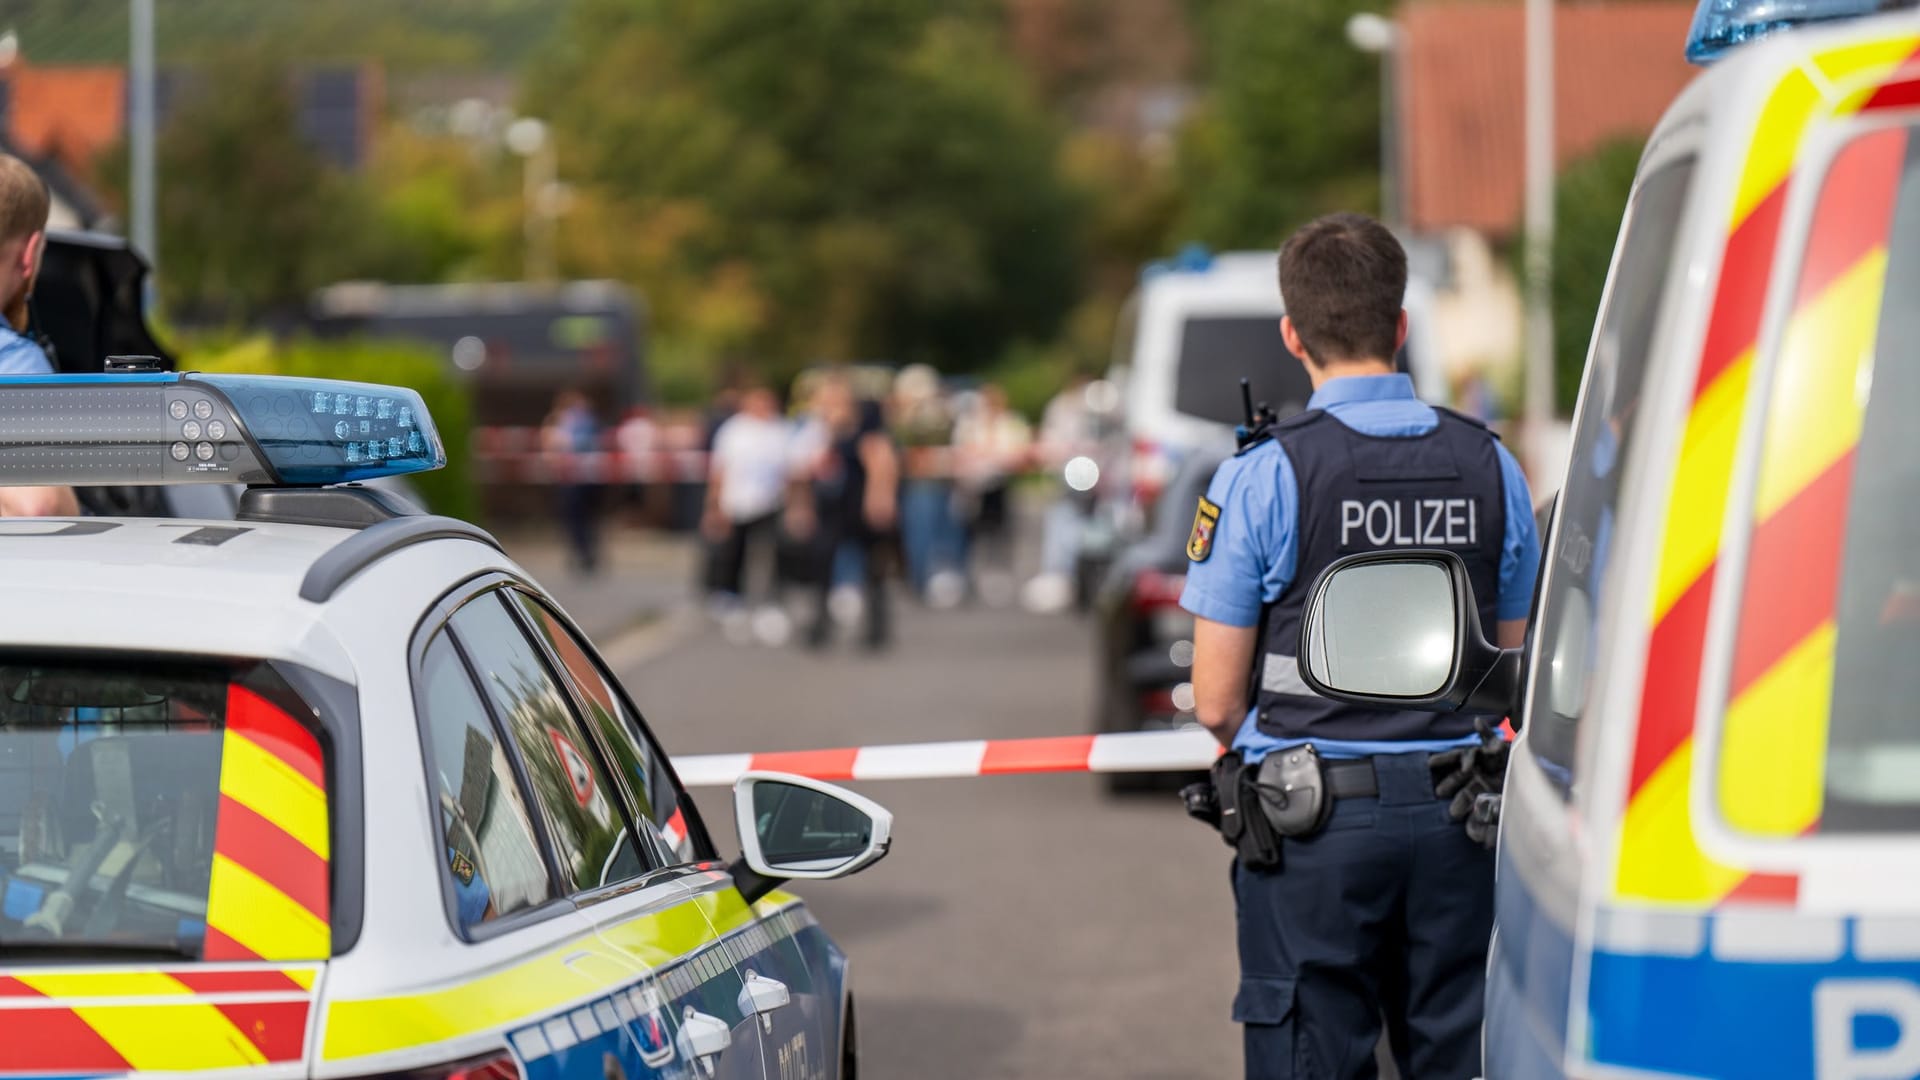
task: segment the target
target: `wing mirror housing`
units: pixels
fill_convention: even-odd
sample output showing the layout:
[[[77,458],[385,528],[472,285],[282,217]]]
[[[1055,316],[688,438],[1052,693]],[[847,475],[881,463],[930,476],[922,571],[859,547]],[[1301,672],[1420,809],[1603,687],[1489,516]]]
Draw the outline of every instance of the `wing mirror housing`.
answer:
[[[828,879],[848,876],[872,865],[887,854],[891,840],[892,814],[878,803],[835,785],[782,772],[750,771],[740,775],[734,786],[735,817],[742,855],[732,868],[738,889],[749,903],[767,894],[781,882],[796,879]]]
[[[1523,683],[1523,649],[1504,650],[1486,640],[1465,562],[1455,553],[1438,549],[1399,549],[1349,555],[1330,564],[1312,586],[1297,653],[1300,676],[1316,693],[1343,702],[1380,707],[1485,713],[1514,717]]]

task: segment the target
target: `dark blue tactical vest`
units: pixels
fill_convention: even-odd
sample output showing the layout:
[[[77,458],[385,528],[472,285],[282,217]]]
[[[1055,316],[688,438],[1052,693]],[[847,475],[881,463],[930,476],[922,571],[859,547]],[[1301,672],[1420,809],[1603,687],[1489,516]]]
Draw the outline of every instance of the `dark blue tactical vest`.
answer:
[[[1273,427],[1274,435],[1293,467],[1298,483],[1297,561],[1289,586],[1262,614],[1264,655],[1256,659],[1255,697],[1259,730],[1274,737],[1375,741],[1436,740],[1473,734],[1473,717],[1468,714],[1376,709],[1339,703],[1314,694],[1300,679],[1295,660],[1304,605],[1320,573],[1337,558],[1353,553],[1394,548],[1445,548],[1466,561],[1484,632],[1494,633],[1505,522],[1504,484],[1494,435],[1483,426],[1444,409],[1435,409],[1439,424],[1427,434],[1408,437],[1373,436],[1356,431],[1320,410],[1307,411]]]

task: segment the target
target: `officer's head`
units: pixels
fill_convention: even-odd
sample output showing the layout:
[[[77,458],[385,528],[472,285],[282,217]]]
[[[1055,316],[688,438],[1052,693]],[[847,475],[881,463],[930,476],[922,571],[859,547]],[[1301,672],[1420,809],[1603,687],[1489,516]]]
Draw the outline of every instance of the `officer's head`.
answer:
[[[1285,313],[1281,326],[1286,347],[1304,360],[1315,383],[1351,368],[1391,367],[1393,358],[1408,333],[1403,304],[1408,274],[1406,252],[1390,231],[1370,217],[1355,213],[1335,213],[1318,218],[1299,229],[1283,243],[1279,257],[1279,282]]]
[[[20,292],[29,288],[38,271],[50,207],[50,197],[46,184],[32,168],[17,157],[0,152],[0,307],[10,306]]]

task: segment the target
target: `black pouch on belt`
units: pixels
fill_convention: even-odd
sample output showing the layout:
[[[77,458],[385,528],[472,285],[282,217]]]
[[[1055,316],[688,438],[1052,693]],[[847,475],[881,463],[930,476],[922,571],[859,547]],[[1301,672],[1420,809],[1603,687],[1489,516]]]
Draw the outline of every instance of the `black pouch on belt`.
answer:
[[[1257,769],[1245,766],[1238,753],[1229,753],[1216,760],[1211,771],[1221,807],[1220,831],[1227,844],[1234,848],[1241,863],[1249,869],[1264,871],[1278,870],[1281,860],[1279,842],[1261,806],[1255,787]]]
[[[1321,830],[1331,813],[1334,801],[1328,792],[1322,761],[1311,744],[1271,752],[1263,759],[1257,771],[1257,795],[1263,814],[1278,835],[1292,837],[1309,836]]]

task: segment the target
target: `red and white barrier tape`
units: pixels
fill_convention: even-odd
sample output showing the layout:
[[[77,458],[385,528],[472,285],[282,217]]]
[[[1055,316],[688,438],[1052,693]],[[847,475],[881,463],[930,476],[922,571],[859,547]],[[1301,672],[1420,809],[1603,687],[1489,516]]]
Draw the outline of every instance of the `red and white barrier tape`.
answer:
[[[575,453],[543,450],[539,428],[484,427],[475,429],[472,456],[482,483],[644,483],[704,481],[708,466],[708,453],[696,447],[626,446],[616,435],[609,435],[601,449]],[[949,447],[913,447],[905,450],[905,473],[912,478],[951,478],[973,465],[990,460],[989,456],[964,454]],[[1093,444],[1035,444],[1016,457],[991,456],[995,468],[1018,472],[1048,467],[1047,463],[1097,451]]]
[[[743,754],[689,755],[672,759],[676,772],[686,786],[727,786],[748,770],[780,771],[828,781],[918,779],[1057,772],[1162,772],[1206,769],[1223,750],[1211,733],[1197,727],[1168,731],[900,744],[820,750]]]

